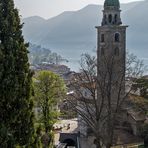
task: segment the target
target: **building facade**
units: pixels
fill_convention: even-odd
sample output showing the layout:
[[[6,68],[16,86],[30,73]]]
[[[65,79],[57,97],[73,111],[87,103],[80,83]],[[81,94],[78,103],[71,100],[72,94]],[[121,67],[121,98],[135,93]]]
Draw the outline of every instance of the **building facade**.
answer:
[[[126,57],[126,31],[127,25],[122,25],[122,23],[120,13],[121,13],[119,0],[105,0],[104,5],[103,13],[103,17],[101,25],[96,27],[97,31],[97,57],[98,77],[98,82],[103,82],[98,86],[106,90],[106,87],[110,87],[111,91],[106,93],[107,96],[109,92],[110,93],[112,102],[116,102],[118,98],[118,96],[123,97],[125,93],[125,77]],[[102,93],[99,90],[98,93]],[[100,88],[97,89],[100,90]]]
[[[119,0],[105,0],[104,5],[103,13],[103,17],[101,25],[96,27],[97,31],[97,76],[98,80],[96,83],[98,86],[97,91],[98,95],[97,93],[98,104],[100,104],[104,101],[107,105],[109,103],[108,100],[110,101],[111,105],[111,107],[114,111],[115,106],[124,98],[125,90],[125,77],[126,55],[126,30],[127,26],[122,24],[120,13],[121,13]],[[90,128],[80,122],[80,132],[84,135],[86,136]],[[107,115],[107,111],[105,106],[104,108],[103,106],[102,117]],[[109,96],[110,98],[107,97]]]

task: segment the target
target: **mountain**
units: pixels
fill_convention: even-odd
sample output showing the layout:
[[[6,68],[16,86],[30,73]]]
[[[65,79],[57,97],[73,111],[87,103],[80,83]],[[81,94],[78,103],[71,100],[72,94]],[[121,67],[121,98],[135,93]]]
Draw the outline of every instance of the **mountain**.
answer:
[[[141,2],[137,5],[136,5],[131,9],[126,12],[123,12],[123,21],[124,23],[129,25],[129,28],[127,30],[127,48],[131,50],[141,57],[143,57],[148,58],[148,54],[144,54],[148,52],[148,32],[147,28],[148,24],[148,17],[146,17],[146,14],[148,14],[148,0]]]
[[[58,52],[66,58],[73,60],[78,59],[82,53],[91,52],[95,50],[96,42],[96,31],[95,26],[99,26],[101,22],[102,16],[102,6],[98,5],[89,5],[84,8],[78,11],[69,12],[65,12],[57,16],[47,20],[41,18],[36,16],[23,19],[24,24],[23,33],[27,41],[46,47],[50,47],[50,49],[54,49],[57,53]],[[133,52],[141,58],[147,58],[148,60],[148,55],[146,55],[148,44],[148,28],[147,30],[148,22],[148,17],[145,16],[148,14],[148,1],[146,0],[145,1],[128,3],[128,4],[121,4],[122,16],[122,23],[129,25],[127,32],[127,49],[132,52]]]
[[[40,29],[39,29],[34,26],[34,23],[32,24],[32,28],[30,25],[28,28],[28,21],[32,20],[32,22],[34,22],[37,20],[30,18],[24,19],[25,24],[24,29],[24,34],[27,40],[40,44],[42,44],[48,46],[53,47],[53,48],[57,46],[61,47],[61,44],[69,43],[68,44],[86,41],[86,42],[91,39],[91,41],[94,41],[94,35],[95,31],[94,26],[97,24],[98,18],[97,14],[99,14],[98,11],[98,6],[92,5],[90,5],[81,10],[76,12],[65,12],[58,16],[45,21],[44,24],[38,24],[37,27],[40,26]],[[101,7],[100,5],[100,9],[101,11]],[[93,40],[92,38],[93,36]]]

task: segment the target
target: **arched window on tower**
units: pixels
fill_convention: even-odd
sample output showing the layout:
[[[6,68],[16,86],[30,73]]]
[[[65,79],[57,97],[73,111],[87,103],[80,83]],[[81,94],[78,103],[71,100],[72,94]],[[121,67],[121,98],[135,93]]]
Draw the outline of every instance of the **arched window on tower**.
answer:
[[[103,34],[101,34],[101,42],[105,42],[105,35]]]
[[[109,23],[112,23],[112,16],[113,15],[109,14],[108,19]]]
[[[115,24],[117,24],[117,18],[118,18],[117,14],[115,14],[114,19]]]
[[[114,54],[115,56],[119,56],[119,48],[117,46],[114,50]]]
[[[104,56],[105,55],[105,51],[104,48],[101,48],[101,56]]]
[[[120,42],[120,34],[119,33],[115,33],[114,41],[116,42]]]
[[[107,18],[105,13],[104,18],[104,23],[106,26],[107,22]]]

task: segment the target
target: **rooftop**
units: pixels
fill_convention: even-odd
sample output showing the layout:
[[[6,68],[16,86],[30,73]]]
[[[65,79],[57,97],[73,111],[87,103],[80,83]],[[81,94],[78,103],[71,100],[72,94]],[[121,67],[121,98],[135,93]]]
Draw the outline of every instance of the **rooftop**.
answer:
[[[119,0],[105,0],[104,5],[104,7],[113,6],[114,7],[118,7],[119,8],[120,7],[120,3]]]

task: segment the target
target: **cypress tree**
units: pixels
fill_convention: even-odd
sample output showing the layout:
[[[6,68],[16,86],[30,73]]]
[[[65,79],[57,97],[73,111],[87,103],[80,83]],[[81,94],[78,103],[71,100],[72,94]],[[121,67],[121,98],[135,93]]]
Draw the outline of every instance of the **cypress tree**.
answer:
[[[22,33],[22,29],[23,25],[22,25],[19,17],[18,10],[15,8],[13,0],[0,0],[0,147],[7,148],[15,147],[16,145],[23,146],[27,146],[30,142],[34,131],[33,124],[33,113],[32,109],[33,107],[33,103],[31,99],[32,81],[32,74],[29,68],[28,58],[27,53],[28,55],[28,49],[27,51],[28,44],[25,43]]]

